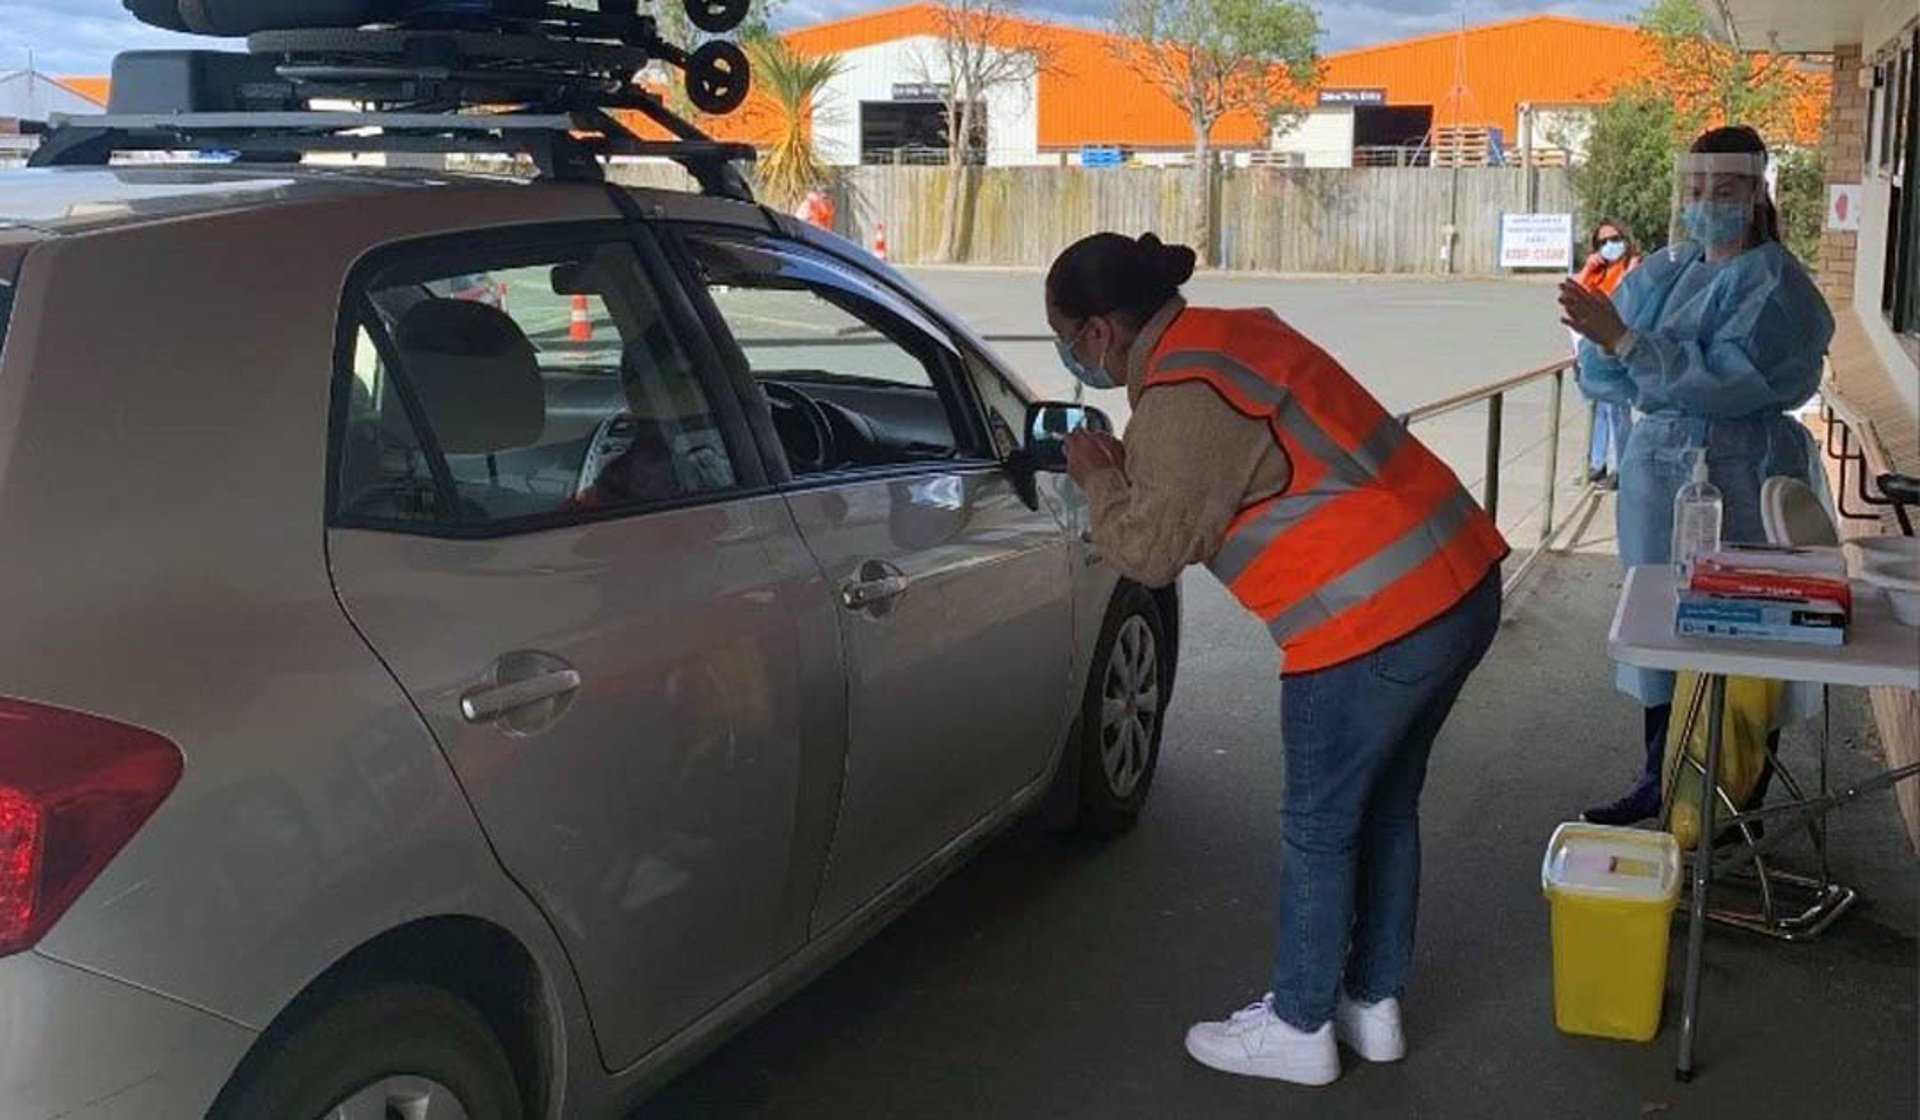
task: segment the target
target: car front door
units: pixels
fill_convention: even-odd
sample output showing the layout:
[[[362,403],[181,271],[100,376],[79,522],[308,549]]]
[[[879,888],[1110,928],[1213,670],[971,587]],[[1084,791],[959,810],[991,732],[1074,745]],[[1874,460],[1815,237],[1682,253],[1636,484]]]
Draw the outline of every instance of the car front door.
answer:
[[[994,436],[950,339],[915,309],[848,265],[779,239],[708,231],[687,235],[684,246],[747,375],[766,395],[790,477],[787,501],[836,598],[849,675],[848,764],[838,823],[815,920],[816,934],[848,917],[1041,778],[1069,719],[1073,625],[1069,538],[1055,513],[1027,505],[994,450]]]
[[[804,942],[843,767],[845,711],[838,624],[818,568],[766,476],[740,406],[652,244],[634,230],[587,237],[481,235],[454,246],[398,247],[358,271],[350,286],[336,414],[337,450],[328,550],[341,602],[435,733],[505,867],[537,901],[564,940],[581,982],[605,1064],[623,1068],[751,983]],[[457,278],[486,274],[478,289]]]

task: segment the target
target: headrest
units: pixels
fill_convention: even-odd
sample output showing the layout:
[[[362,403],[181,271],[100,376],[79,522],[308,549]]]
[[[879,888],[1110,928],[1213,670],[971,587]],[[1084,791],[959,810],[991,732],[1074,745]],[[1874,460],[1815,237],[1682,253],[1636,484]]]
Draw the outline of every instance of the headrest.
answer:
[[[486,454],[534,444],[543,433],[546,407],[544,387],[534,346],[507,313],[486,304],[465,300],[438,298],[419,301],[404,313],[395,331],[395,346],[444,454]]]

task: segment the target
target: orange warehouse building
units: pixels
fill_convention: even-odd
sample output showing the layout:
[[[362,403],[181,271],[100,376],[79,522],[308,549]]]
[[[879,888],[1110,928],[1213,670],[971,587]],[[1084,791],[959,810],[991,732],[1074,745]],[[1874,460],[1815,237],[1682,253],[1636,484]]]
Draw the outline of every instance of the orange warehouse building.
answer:
[[[1536,16],[1329,55],[1304,121],[1276,137],[1249,113],[1226,117],[1213,130],[1214,147],[1264,161],[1327,166],[1414,159],[1436,129],[1460,125],[1516,147],[1525,119],[1537,148],[1578,142],[1587,112],[1654,62],[1647,41],[1631,26],[1554,16]],[[991,92],[976,115],[984,118],[969,144],[979,162],[1016,165],[1076,162],[1085,148],[1118,149],[1147,162],[1179,160],[1193,149],[1192,129],[1180,107],[1127,68],[1110,33],[1008,19],[1005,38],[1009,47],[1038,45],[1047,61],[1035,80]],[[839,53],[847,65],[812,122],[817,143],[831,163],[943,160],[947,148],[937,6],[918,3],[789,32],[787,42],[804,53]],[[1822,96],[1815,98],[1810,128],[1815,133]]]

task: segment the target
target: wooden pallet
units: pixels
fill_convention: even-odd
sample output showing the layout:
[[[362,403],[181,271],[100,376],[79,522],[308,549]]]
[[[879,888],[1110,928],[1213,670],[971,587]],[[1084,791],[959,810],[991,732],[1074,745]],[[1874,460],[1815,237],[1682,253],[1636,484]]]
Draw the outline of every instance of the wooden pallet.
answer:
[[[1494,148],[1493,130],[1486,127],[1462,127],[1443,126],[1434,128],[1432,143],[1432,167],[1485,167],[1491,165]]]

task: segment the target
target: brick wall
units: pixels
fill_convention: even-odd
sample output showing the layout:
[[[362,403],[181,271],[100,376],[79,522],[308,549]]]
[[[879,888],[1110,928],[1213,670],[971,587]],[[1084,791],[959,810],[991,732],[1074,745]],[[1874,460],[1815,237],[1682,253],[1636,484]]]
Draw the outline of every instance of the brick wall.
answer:
[[[1859,183],[1865,174],[1869,93],[1860,86],[1862,59],[1860,46],[1839,47],[1834,56],[1831,100],[1827,117],[1825,148],[1828,184]],[[1822,235],[1817,274],[1818,283],[1829,302],[1837,306],[1852,303],[1859,233],[1827,230]]]

